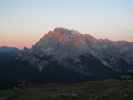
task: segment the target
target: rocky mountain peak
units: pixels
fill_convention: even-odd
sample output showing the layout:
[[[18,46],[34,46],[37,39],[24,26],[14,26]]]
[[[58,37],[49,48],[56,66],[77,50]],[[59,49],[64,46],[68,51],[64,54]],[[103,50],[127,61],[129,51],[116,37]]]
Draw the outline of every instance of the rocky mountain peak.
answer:
[[[84,43],[89,42],[95,42],[96,40],[97,39],[92,36],[88,34],[82,34],[79,32],[74,30],[70,30],[65,28],[57,27],[59,28],[56,28],[52,31],[50,31],[46,34],[45,34],[43,38],[40,38],[42,39],[38,42],[45,42],[47,39],[49,41],[54,39],[55,40],[60,43],[62,44],[71,43],[77,45],[75,46],[79,46]]]

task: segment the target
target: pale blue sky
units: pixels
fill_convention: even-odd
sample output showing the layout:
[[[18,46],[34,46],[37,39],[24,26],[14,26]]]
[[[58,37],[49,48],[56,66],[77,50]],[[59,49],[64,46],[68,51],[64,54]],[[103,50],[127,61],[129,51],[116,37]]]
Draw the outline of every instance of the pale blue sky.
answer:
[[[19,47],[28,46],[39,39],[43,34],[52,29],[56,27],[64,27],[77,30],[83,33],[88,33],[93,35],[99,38],[108,38],[114,40],[124,40],[133,41],[133,0],[0,0],[0,45],[18,46]]]

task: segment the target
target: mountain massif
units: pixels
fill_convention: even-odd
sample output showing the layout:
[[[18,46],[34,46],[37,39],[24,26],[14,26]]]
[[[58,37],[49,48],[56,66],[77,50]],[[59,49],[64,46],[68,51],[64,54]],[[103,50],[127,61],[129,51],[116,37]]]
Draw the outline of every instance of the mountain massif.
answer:
[[[2,69],[8,70],[6,74],[5,73],[2,75],[7,77],[5,78],[12,80],[12,79],[17,80],[35,80],[56,81],[68,81],[87,80],[104,79],[113,78],[117,78],[122,74],[127,73],[133,70],[133,44],[132,42],[122,41],[116,41],[116,42],[106,39],[98,39],[88,34],[82,34],[77,31],[73,30],[70,30],[62,28],[55,28],[54,30],[47,33],[36,43],[30,49],[26,48],[22,50],[14,49],[13,50],[7,49],[12,52],[16,51],[14,52],[16,53],[8,53],[8,52],[4,50],[8,56],[4,61],[6,62],[7,58],[11,58],[10,54],[15,55],[8,61],[12,61],[11,63],[7,65],[1,64],[0,67]],[[2,55],[3,53],[2,48],[0,48],[0,59],[4,60],[3,59]],[[9,67],[4,67],[7,66]]]
[[[126,73],[133,70],[133,52],[132,54],[133,49],[133,42],[119,41],[116,42],[105,39],[97,39],[94,37],[88,34],[82,34],[77,31],[73,30],[70,30],[62,28],[56,28],[52,31],[50,31],[41,38],[37,43],[33,45],[31,49],[27,49],[25,48],[19,55],[19,59],[21,59],[21,61],[27,62],[31,65],[38,69],[41,73],[44,73],[44,77],[51,77],[51,79],[56,78],[57,80],[64,79],[84,79],[100,79],[109,78],[117,76],[118,73]]]

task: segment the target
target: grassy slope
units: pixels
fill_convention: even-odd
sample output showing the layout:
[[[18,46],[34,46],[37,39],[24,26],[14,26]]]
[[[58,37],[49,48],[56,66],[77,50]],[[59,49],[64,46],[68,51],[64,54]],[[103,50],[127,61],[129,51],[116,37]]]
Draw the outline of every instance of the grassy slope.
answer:
[[[84,82],[69,84],[58,84],[52,83],[46,84],[42,86],[32,87],[27,88],[23,90],[18,89],[16,90],[0,90],[0,100],[133,100],[133,81],[127,81],[111,80],[107,80],[105,81],[92,81]]]

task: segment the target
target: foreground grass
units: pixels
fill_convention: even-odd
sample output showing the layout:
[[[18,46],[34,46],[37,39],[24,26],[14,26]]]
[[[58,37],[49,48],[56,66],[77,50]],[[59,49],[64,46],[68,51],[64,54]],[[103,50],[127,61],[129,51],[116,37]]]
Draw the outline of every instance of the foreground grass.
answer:
[[[11,90],[0,90],[0,100],[133,100],[133,81],[129,80],[128,81],[124,80],[123,81],[117,80],[107,80],[103,81],[90,81],[77,83],[69,84],[61,84],[51,83],[39,86],[34,87],[34,86],[27,88],[23,90],[19,89]]]

